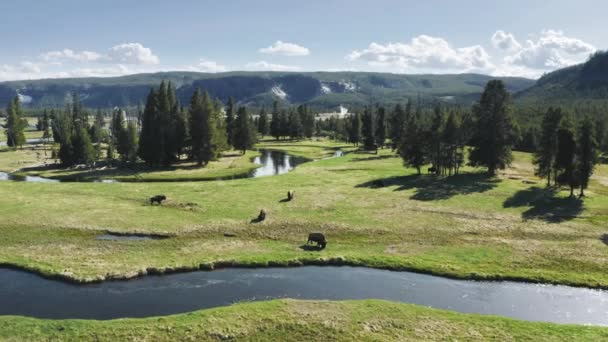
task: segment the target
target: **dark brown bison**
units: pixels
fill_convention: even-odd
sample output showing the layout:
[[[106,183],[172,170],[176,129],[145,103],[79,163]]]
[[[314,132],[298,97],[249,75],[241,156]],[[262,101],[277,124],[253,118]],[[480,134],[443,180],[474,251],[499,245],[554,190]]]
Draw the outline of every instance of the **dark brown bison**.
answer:
[[[259,214],[257,218],[257,221],[260,222],[265,220],[266,216],[266,211],[263,209],[261,209]]]
[[[313,242],[314,242],[318,245],[317,246],[323,249],[326,247],[327,243],[325,236],[321,233],[310,233],[308,237],[307,245]]]
[[[150,205],[153,205],[156,201],[160,206],[164,200],[165,201],[167,199],[165,195],[157,195],[150,198]]]
[[[293,190],[291,190],[287,192],[287,200],[289,201],[293,200],[295,195],[295,191]]]
[[[429,169],[428,167],[428,172],[429,174],[433,174],[437,173],[437,169],[434,167],[430,167]]]

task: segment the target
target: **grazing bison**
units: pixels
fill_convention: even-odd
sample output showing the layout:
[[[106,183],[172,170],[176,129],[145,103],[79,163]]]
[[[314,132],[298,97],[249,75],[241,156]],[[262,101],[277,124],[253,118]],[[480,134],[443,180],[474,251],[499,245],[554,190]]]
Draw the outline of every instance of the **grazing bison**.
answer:
[[[164,200],[165,201],[167,199],[165,195],[157,195],[150,198],[150,205],[153,205],[156,201],[160,206]]]
[[[324,235],[321,233],[310,233],[308,237],[307,245],[313,242],[314,242],[318,245],[317,246],[323,249],[326,247],[327,242]]]
[[[428,173],[431,174],[431,173],[435,174],[437,171],[438,170],[434,167],[430,167],[429,169],[428,167]]]
[[[263,209],[261,209],[259,214],[257,218],[257,221],[260,222],[265,220],[266,216],[266,211]]]
[[[291,190],[287,192],[287,200],[289,201],[293,200],[295,195],[295,191],[293,190]]]

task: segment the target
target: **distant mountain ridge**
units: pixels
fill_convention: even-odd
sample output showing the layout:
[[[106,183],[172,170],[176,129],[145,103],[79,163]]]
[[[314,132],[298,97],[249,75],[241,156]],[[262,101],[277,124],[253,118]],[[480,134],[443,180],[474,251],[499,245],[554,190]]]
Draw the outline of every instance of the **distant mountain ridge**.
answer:
[[[522,101],[559,102],[575,100],[596,100],[600,99],[604,100],[608,99],[608,51],[604,52],[599,52],[591,56],[587,62],[554,71],[545,75],[538,80],[535,85],[519,93],[515,99]]]
[[[163,79],[174,83],[181,102],[186,105],[195,88],[199,87],[209,92],[213,96],[225,102],[232,95],[239,103],[270,106],[274,99],[279,99],[288,104],[306,104],[319,109],[335,108],[339,105],[356,106],[367,104],[371,101],[380,101],[384,103],[402,102],[409,98],[439,99],[445,101],[468,104],[477,99],[488,81],[497,78],[505,81],[509,90],[514,94],[534,85],[534,80],[514,77],[494,77],[476,74],[424,75],[410,75],[383,73],[357,72],[237,72],[215,73],[177,72],[160,72],[156,73],[103,78],[77,78],[30,80],[0,82],[0,106],[5,107],[9,100],[19,94],[26,106],[35,108],[48,107],[63,107],[66,98],[72,92],[79,93],[85,106],[93,108],[136,106],[144,103],[150,88],[158,86]]]

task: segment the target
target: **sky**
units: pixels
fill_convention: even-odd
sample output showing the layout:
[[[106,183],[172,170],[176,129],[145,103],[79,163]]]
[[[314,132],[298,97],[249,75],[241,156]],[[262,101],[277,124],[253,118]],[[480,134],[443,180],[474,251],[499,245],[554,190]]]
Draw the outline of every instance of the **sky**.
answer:
[[[546,72],[585,61],[591,53],[608,48],[607,0],[513,0],[500,2],[472,0],[446,1],[373,0],[316,0],[298,1],[276,0],[95,0],[21,0],[0,2],[0,81],[23,79],[96,76],[115,76],[142,72],[177,71],[221,72],[247,70],[303,71],[369,71],[414,74],[427,73],[480,73],[501,76],[517,76],[537,78]]]

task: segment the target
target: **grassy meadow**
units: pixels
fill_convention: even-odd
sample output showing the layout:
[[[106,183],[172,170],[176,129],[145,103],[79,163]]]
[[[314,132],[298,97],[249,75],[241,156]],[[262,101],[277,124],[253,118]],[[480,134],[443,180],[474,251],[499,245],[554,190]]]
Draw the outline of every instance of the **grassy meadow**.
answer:
[[[324,140],[294,142],[265,140],[257,147],[288,151],[293,154],[318,160],[300,165],[294,171],[280,176],[207,182],[71,183],[50,184],[0,181],[0,263],[78,282],[137,277],[152,271],[156,273],[228,266],[284,266],[308,264],[345,264],[418,271],[458,278],[481,279],[507,279],[608,288],[608,166],[598,166],[585,199],[569,198],[566,189],[546,188],[544,180],[534,177],[530,154],[515,152],[513,167],[490,179],[481,170],[465,167],[460,175],[445,178],[417,174],[386,148],[376,154],[357,152],[347,146]],[[332,302],[287,301],[248,304],[161,318],[101,322],[87,321],[50,321],[0,316],[0,337],[20,336],[26,339],[64,338],[69,339],[168,339],[176,335],[196,339],[218,339],[217,331],[246,339],[297,338],[325,328],[335,338],[368,340],[447,339],[453,334],[463,339],[568,339],[573,336],[591,340],[607,336],[603,329],[518,322],[501,318],[466,315],[378,301]],[[97,241],[96,236],[106,231],[170,234],[170,239],[143,241]],[[0,152],[0,170],[14,170],[27,164],[28,150]],[[329,242],[326,250],[316,251],[301,249],[310,231],[324,232]],[[148,197],[164,193],[169,199],[161,206],[149,206]],[[316,307],[328,315],[300,315],[302,307]],[[268,212],[266,221],[251,222],[262,207]],[[351,152],[342,157],[327,159],[338,147]],[[295,200],[285,201],[287,190],[295,190]],[[238,315],[238,326],[231,326]]]

